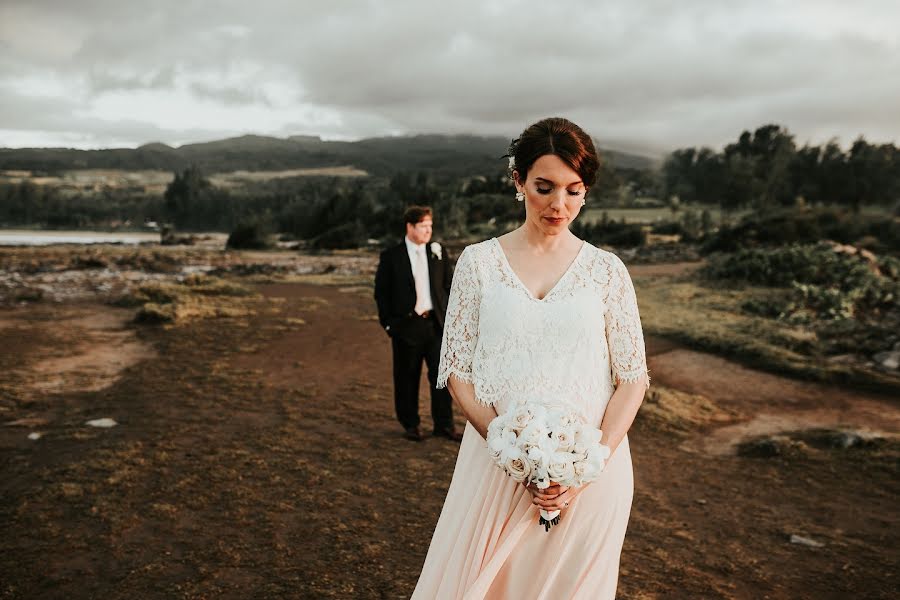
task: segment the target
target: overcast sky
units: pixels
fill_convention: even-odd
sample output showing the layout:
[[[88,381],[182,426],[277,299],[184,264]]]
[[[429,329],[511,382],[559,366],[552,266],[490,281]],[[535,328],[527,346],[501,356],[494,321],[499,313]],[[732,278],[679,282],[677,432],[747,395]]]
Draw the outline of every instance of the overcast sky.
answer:
[[[900,141],[900,1],[659,0],[542,2],[508,0],[422,1],[267,0],[209,2],[185,0],[0,0],[0,146],[132,147],[154,140],[176,145],[249,133],[276,135],[311,134],[333,139],[434,132],[514,135],[541,116],[562,115],[576,121],[608,147],[660,153],[688,145],[723,146],[744,130],[772,122],[787,125],[800,144],[838,138],[845,146],[861,134],[873,142]]]

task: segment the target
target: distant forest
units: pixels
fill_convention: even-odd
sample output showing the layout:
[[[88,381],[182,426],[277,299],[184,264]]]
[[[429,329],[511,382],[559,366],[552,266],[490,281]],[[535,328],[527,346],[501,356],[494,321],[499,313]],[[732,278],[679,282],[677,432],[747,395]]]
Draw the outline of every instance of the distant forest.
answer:
[[[894,206],[900,199],[900,150],[892,144],[872,145],[860,136],[845,153],[835,140],[821,146],[798,147],[788,130],[778,125],[765,125],[754,132],[744,131],[735,143],[728,144],[721,152],[708,148],[687,148],[674,151],[665,160],[661,174],[663,195],[667,198],[677,197],[681,202],[692,203],[716,204],[727,210],[749,207],[760,208],[801,204],[844,206],[856,210],[866,205]]]
[[[169,169],[174,175],[163,195],[111,189],[73,194],[30,182],[0,185],[0,226],[37,226],[51,228],[139,227],[146,221],[172,224],[180,231],[231,231],[242,225],[309,241],[315,248],[352,247],[398,235],[402,210],[409,203],[429,204],[434,208],[438,233],[444,237],[492,234],[520,220],[521,206],[512,200],[513,189],[505,174],[505,139],[468,136],[424,136],[363,140],[359,142],[324,142],[316,138],[296,137],[285,140],[249,135],[241,138],[172,148],[157,143],[133,149],[85,151],[62,149],[0,149],[0,170],[24,170],[47,175],[78,168]],[[593,206],[719,206],[725,211],[807,205],[844,207],[854,212],[874,204],[894,211],[900,197],[900,156],[894,144],[873,145],[860,138],[845,153],[836,142],[798,148],[791,134],[779,125],[767,125],[743,134],[722,150],[686,148],[673,151],[660,166],[645,157],[603,151],[604,167],[590,195]],[[370,173],[368,177],[301,176],[259,181],[239,189],[219,189],[208,180],[210,174],[234,170],[275,170],[350,165]],[[615,224],[602,225],[612,232]]]

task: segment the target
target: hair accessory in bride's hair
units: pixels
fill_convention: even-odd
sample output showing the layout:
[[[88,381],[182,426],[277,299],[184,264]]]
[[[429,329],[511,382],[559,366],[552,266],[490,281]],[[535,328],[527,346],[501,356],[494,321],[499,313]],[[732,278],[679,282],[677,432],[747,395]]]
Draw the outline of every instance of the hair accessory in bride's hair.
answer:
[[[508,158],[508,162],[507,173],[510,179],[514,179],[513,176],[513,172],[516,168],[515,161],[515,154],[516,146],[519,140],[518,138],[512,140],[507,150],[507,154],[504,155],[500,158]]]

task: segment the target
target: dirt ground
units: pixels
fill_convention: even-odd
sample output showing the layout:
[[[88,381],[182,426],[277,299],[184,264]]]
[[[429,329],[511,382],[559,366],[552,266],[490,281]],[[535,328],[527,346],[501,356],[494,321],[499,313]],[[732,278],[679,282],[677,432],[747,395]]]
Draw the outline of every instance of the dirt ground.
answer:
[[[370,287],[294,283],[254,284],[261,296],[254,314],[237,318],[202,319],[169,326],[132,324],[133,310],[84,301],[24,304],[0,309],[0,598],[408,598],[412,592],[448,487],[458,447],[445,439],[407,442],[393,416],[389,341],[377,325]],[[635,499],[621,562],[620,599],[688,598],[893,598],[898,587],[900,459],[898,399],[792,380],[760,372],[659,339],[647,339],[653,387],[630,433],[635,472]],[[738,456],[734,446],[747,436],[779,434],[787,441],[775,457]],[[847,448],[818,443],[803,435],[811,428],[858,431],[869,441]],[[106,417],[119,423],[113,428],[90,427],[86,421]],[[791,542],[791,535],[812,539],[818,546]],[[430,423],[423,387],[423,423]]]

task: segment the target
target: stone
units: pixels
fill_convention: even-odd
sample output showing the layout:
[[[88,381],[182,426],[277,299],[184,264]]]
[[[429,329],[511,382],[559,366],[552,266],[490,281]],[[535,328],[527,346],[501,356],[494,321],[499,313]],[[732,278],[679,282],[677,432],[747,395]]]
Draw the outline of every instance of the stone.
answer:
[[[892,351],[890,352],[884,352],[873,355],[874,360],[883,367],[890,370],[897,370],[900,366],[900,351]]]
[[[829,436],[828,441],[832,447],[843,449],[847,449],[853,447],[861,446],[864,440],[860,435],[854,432],[845,432],[835,432]]]
[[[5,426],[36,427],[48,424],[48,419],[40,417],[25,417],[4,423]]]
[[[109,428],[114,427],[119,424],[113,419],[109,418],[100,418],[86,421],[86,425],[94,427],[103,428]]]
[[[35,441],[41,438],[43,434],[39,432],[32,432],[27,436],[29,440]]]
[[[822,543],[807,537],[794,534],[790,534],[790,542],[794,544],[804,545],[805,546],[819,548],[825,545]]]
[[[756,458],[767,458],[777,456],[781,454],[781,449],[780,445],[776,440],[769,438],[762,438],[741,443],[737,448],[737,454],[740,456]]]

